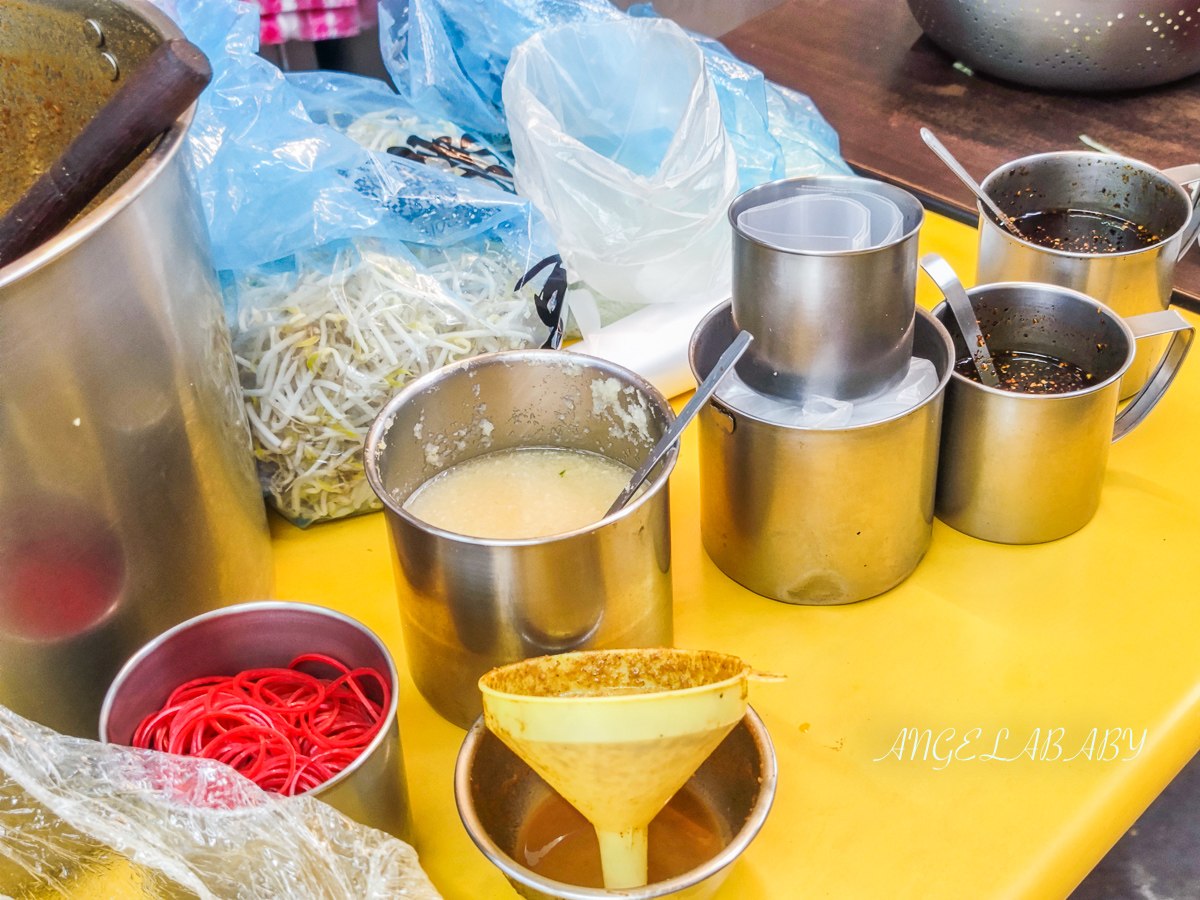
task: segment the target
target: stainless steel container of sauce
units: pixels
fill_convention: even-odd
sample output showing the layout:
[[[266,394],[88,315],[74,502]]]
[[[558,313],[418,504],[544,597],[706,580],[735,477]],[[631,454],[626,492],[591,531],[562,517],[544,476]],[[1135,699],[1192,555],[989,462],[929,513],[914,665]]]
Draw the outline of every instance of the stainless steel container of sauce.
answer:
[[[636,468],[675,417],[666,399],[645,380],[614,363],[555,350],[520,350],[489,354],[456,363],[417,379],[385,406],[370,429],[364,451],[368,481],[383,501],[392,547],[406,653],[416,686],[440,715],[466,729],[483,711],[478,679],[490,669],[530,657],[574,650],[662,646],[673,641],[668,479],[678,452],[674,449],[650,475],[641,494],[616,513],[588,527],[563,534],[519,540],[477,538],[442,530],[415,517],[403,507],[410,494],[442,470],[483,453],[517,447],[550,447],[591,451]]]
[[[1056,247],[1015,236],[979,204],[979,247],[976,283],[983,284],[1007,282],[1038,282],[1057,285],[1084,293],[1126,317],[1167,309],[1170,302],[1176,263],[1191,246],[1200,227],[1200,217],[1185,186],[1200,181],[1200,164],[1161,171],[1133,159],[1089,152],[1058,152],[1032,155],[1007,163],[990,173],[981,185],[1007,215],[1014,217],[1051,210],[1074,210],[1107,213],[1140,227],[1145,239],[1125,252],[1090,252]],[[1121,397],[1131,397],[1145,382],[1167,345],[1159,338],[1140,341],[1137,356],[1123,378]]]
[[[1173,309],[1124,318],[1079,292],[1044,284],[1001,283],[979,286],[967,291],[991,351],[1023,351],[1077,365],[1091,380],[1087,385],[1065,393],[1032,394],[992,388],[954,371],[946,394],[936,514],[951,527],[981,539],[1010,544],[1036,543],[1058,539],[1081,529],[1095,515],[1100,501],[1111,443],[1129,433],[1158,403],[1185,359],[1195,334],[1191,326]],[[1168,350],[1138,394],[1117,414],[1120,381],[1135,359],[1135,338],[1160,335],[1170,340]],[[945,324],[953,322],[949,305],[943,302],[933,312]],[[955,328],[956,357],[964,360],[970,355]]]
[[[700,441],[701,536],[705,550],[723,572],[752,591],[784,602],[814,605],[846,604],[881,594],[909,576],[923,557],[931,540],[943,394],[955,363],[948,331],[925,310],[917,308],[913,354],[933,361],[939,381],[933,393],[908,411],[874,423],[826,430],[800,428],[766,421],[733,409],[715,397],[699,415]],[[689,354],[696,380],[704,377],[736,334],[727,304],[710,314],[694,333]]]
[[[538,775],[486,728],[482,718],[471,728],[459,752],[455,772],[455,797],[462,822],[478,848],[501,870],[518,894],[528,900],[643,900],[705,900],[716,892],[765,822],[775,796],[777,779],[776,755],[766,728],[752,708],[691,778],[681,793],[690,792],[715,819],[723,846],[715,856],[685,874],[637,888],[613,890],[577,886],[551,879],[531,870],[519,848],[522,827],[543,802],[556,795]]]

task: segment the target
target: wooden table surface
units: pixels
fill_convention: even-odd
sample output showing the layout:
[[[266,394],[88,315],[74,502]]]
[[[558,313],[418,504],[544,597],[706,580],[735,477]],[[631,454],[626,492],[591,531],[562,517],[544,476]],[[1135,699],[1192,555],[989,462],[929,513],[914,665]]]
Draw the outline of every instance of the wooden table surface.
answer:
[[[762,69],[769,79],[809,95],[840,134],[844,158],[859,173],[897,184],[914,192],[931,208],[964,221],[975,222],[974,202],[970,194],[921,142],[917,129],[929,126],[978,180],[1009,160],[1037,152],[1087,149],[1078,139],[1082,133],[1111,148],[1161,168],[1200,162],[1200,75],[1160,88],[1102,96],[1041,92],[954,69],[952,59],[923,36],[904,0],[792,0],[726,34],[722,40],[734,54]],[[1175,302],[1200,310],[1200,251],[1191,251],[1177,269]]]

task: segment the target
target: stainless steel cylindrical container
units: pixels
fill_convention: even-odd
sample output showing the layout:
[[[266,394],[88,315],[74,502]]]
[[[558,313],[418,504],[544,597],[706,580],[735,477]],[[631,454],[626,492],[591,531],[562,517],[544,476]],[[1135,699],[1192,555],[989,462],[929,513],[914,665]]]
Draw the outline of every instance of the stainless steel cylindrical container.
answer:
[[[1093,377],[1093,385],[1070,393],[1035,395],[992,388],[954,372],[946,395],[936,509],[938,517],[957,530],[985,540],[1014,544],[1038,543],[1063,537],[1088,524],[1098,508],[1111,443],[1125,435],[1147,415],[1168,388],[1195,337],[1192,327],[1173,309],[1124,319],[1080,292],[1042,284],[986,284],[967,291],[991,350],[1021,350],[1062,359],[1079,366]],[[1116,415],[1120,379],[1134,360],[1136,337],[1171,335],[1168,350],[1140,392]],[[953,314],[945,302],[933,311],[940,321],[952,328]],[[958,359],[970,356],[955,327],[955,348]]]
[[[370,429],[365,447],[366,477],[383,502],[392,546],[406,653],[416,686],[439,714],[465,729],[483,712],[478,679],[490,669],[531,657],[567,651],[671,645],[673,639],[668,484],[678,450],[673,450],[650,475],[642,492],[621,510],[586,528],[560,535],[520,540],[483,539],[447,532],[419,520],[403,508],[410,494],[438,472],[482,453],[517,447],[558,447],[599,453],[636,468],[675,417],[666,399],[645,380],[616,364],[582,355],[550,350],[521,350],[489,354],[456,363],[418,379],[385,406]]]
[[[686,786],[716,818],[725,846],[712,859],[686,874],[639,888],[608,890],[571,885],[542,876],[521,864],[518,842],[524,822],[554,793],[547,783],[485,727],[482,718],[471,728],[459,752],[455,772],[455,797],[461,820],[477,847],[503,872],[517,893],[529,900],[652,900],[705,900],[716,892],[765,822],[776,792],[777,766],[775,753],[764,724],[751,708],[743,719],[691,777]]]
[[[195,617],[156,637],[128,661],[107,691],[99,722],[100,741],[129,745],[140,722],[161,708],[174,688],[196,678],[217,675],[233,676],[247,669],[285,667],[302,654],[324,654],[351,668],[370,668],[380,673],[389,685],[390,699],[384,714],[386,723],[357,759],[324,785],[307,793],[357,821],[410,842],[411,820],[397,718],[398,676],[392,656],[379,638],[361,623],[340,613],[304,603],[271,601],[236,605]],[[305,663],[303,670],[320,678],[336,677],[338,673],[329,666]],[[383,694],[369,680],[364,688],[370,700],[381,704]]]
[[[738,328],[749,331],[756,338],[737,368],[742,378],[758,391],[783,397],[818,395],[847,400],[878,394],[902,379],[912,352],[917,266],[917,236],[925,214],[920,204],[909,192],[880,182],[849,176],[817,176],[782,180],[751,188],[736,199],[728,215],[733,229],[733,317]],[[842,192],[854,190],[884,197],[896,205],[901,217],[898,236],[880,246],[858,250],[795,251],[752,237],[738,221],[744,212],[822,188]]]
[[[93,738],[105,689],[124,661],[149,639],[181,621],[227,603],[269,596],[274,582],[269,537],[234,360],[198,196],[190,178],[185,137],[193,115],[190,110],[128,171],[102,201],[39,249],[0,269],[0,703],[61,732]],[[165,15],[141,0],[46,0],[0,4],[0,57],[7,73],[0,89],[0,141],[6,165],[0,176],[0,206],[11,201],[59,151],[121,81],[163,40],[183,36]]]
[[[919,563],[931,541],[934,497],[943,394],[953,367],[952,344],[945,328],[926,311],[917,308],[913,354],[933,362],[939,379],[935,392],[908,411],[875,423],[828,430],[803,429],[766,421],[733,409],[715,397],[700,415],[701,536],[706,551],[722,571],[747,588],[776,600],[800,604],[825,605],[850,603],[880,594],[904,580]],[[704,378],[735,335],[728,304],[712,312],[695,331],[689,352],[695,378]]]
[[[1200,181],[1200,164],[1162,171],[1124,157],[1084,152],[1061,152],[1032,155],[1001,166],[988,175],[981,186],[1008,216],[1017,217],[1030,212],[1055,209],[1088,210],[1111,214],[1143,226],[1159,239],[1144,248],[1122,253],[1079,253],[1054,249],[1016,237],[979,204],[979,249],[976,281],[980,284],[1007,282],[1039,282],[1073,289],[1096,299],[1124,317],[1167,309],[1170,302],[1176,263],[1192,244],[1200,224],[1200,213],[1193,213],[1193,201],[1182,185]],[[1143,341],[1122,385],[1122,398],[1133,395],[1143,385],[1166,345],[1162,340]]]

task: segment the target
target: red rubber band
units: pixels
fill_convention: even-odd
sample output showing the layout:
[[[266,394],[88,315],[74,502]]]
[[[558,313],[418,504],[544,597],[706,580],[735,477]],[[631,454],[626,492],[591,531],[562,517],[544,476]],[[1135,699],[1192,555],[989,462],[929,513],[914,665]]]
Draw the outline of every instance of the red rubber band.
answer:
[[[322,654],[306,654],[296,657],[288,668],[249,669],[234,676],[212,676],[191,680],[173,690],[162,708],[146,717],[136,728],[131,744],[137,747],[213,759],[231,766],[265,790],[289,796],[313,790],[333,778],[356,760],[384,726],[384,715],[391,702],[390,685],[381,673],[371,668],[350,669],[336,659]],[[328,666],[339,674],[333,679],[320,679],[295,668],[307,662]],[[384,702],[377,704],[367,696],[366,680],[377,682]]]

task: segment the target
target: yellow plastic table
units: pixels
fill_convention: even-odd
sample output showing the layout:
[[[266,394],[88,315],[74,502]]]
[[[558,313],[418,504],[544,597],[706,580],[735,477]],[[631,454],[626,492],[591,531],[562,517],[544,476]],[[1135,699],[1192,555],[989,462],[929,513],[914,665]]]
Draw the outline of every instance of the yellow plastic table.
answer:
[[[1194,564],[1200,541],[1200,483],[1193,473],[1200,440],[1200,358],[1192,358],[1158,408],[1135,432],[1114,446],[1099,512],[1088,526],[1066,539],[1038,546],[1004,546],[978,541],[935,522],[932,546],[912,577],[886,594],[858,604],[825,608],[786,605],[755,595],[724,576],[702,550],[699,530],[697,441],[694,426],[685,435],[671,485],[676,644],[735,653],[759,669],[787,674],[786,683],[752,685],[751,701],[771,732],[781,769],[776,803],[762,832],[735,866],[718,898],[957,899],[1065,897],[1200,746],[1200,572]],[[437,717],[407,677],[384,519],[376,514],[301,531],[273,517],[279,597],[327,605],[360,618],[388,643],[401,669],[400,728],[421,862],[447,900],[509,900],[516,895],[469,839],[455,812],[451,773],[464,732]],[[931,215],[922,233],[922,252],[939,251],[973,284],[975,231]],[[922,275],[921,302],[932,306],[935,290]]]

